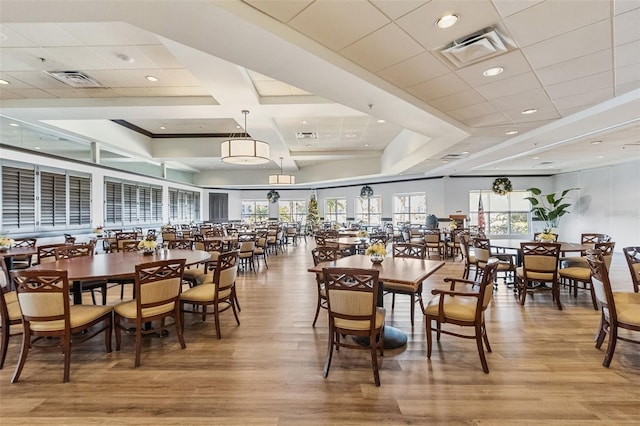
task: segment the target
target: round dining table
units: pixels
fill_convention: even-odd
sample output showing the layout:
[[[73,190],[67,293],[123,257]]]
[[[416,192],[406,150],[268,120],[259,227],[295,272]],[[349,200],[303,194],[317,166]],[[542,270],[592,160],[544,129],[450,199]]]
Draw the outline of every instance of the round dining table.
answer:
[[[146,255],[140,252],[118,252],[65,259],[33,266],[28,270],[67,270],[69,282],[73,282],[73,296],[75,304],[82,304],[81,281],[120,278],[127,278],[134,279],[136,265],[163,260],[172,260],[185,259],[185,266],[195,265],[206,262],[210,257],[209,252],[198,250],[160,249],[151,255]]]

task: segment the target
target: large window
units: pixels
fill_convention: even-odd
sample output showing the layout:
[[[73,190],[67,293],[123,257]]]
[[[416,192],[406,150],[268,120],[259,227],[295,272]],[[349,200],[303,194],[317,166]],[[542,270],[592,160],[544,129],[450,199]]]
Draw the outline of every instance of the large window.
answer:
[[[242,203],[242,208],[241,217],[243,222],[253,224],[268,221],[269,215],[269,210],[268,201],[250,200],[243,200]]]
[[[148,224],[161,222],[162,200],[162,188],[130,182],[109,179],[105,181],[105,226],[122,226],[134,224]]]
[[[491,191],[470,191],[469,198],[470,224],[475,226],[478,225],[478,211],[480,203],[480,197],[482,197],[482,206],[484,213],[485,233],[488,235],[514,235],[516,236],[529,234],[529,218],[530,202],[524,198],[530,196],[529,191],[513,191],[505,195],[499,195]]]
[[[306,222],[307,206],[307,202],[304,200],[289,200],[285,201],[279,200],[279,220],[282,222],[291,222],[304,223]]]
[[[200,219],[200,193],[192,191],[180,190],[173,188],[169,188],[169,211],[170,215],[169,219],[171,223],[183,223],[199,221]]]
[[[382,226],[381,216],[382,217],[382,196],[372,196],[370,197],[357,197],[355,201],[355,219],[359,224],[373,226]]]
[[[346,224],[346,198],[329,198],[325,199],[324,220],[327,222],[334,222],[340,224]]]
[[[408,224],[426,224],[427,208],[426,197],[426,193],[414,193],[410,194],[398,194],[394,195],[394,223],[397,225]]]
[[[74,172],[29,165],[2,165],[2,230],[10,232],[33,232],[39,230],[70,229],[91,225],[91,182],[90,177]]]

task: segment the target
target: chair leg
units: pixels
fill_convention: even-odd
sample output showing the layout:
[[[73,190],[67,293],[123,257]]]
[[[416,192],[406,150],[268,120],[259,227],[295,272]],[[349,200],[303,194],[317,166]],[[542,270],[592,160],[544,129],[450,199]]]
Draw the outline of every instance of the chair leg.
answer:
[[[216,333],[217,339],[221,339],[221,333],[219,317],[219,311],[218,306],[216,303],[214,306],[214,317],[215,321]]]
[[[61,338],[61,342],[64,354],[64,364],[63,383],[69,383],[70,369],[71,345],[70,336],[66,336]]]
[[[135,340],[135,361],[134,366],[136,367],[140,367],[141,355],[142,333],[142,324],[140,323],[136,323]]]
[[[113,316],[110,314],[106,319],[106,329],[104,330],[105,334],[105,345],[107,353],[111,353],[112,351],[112,342],[113,320]]]
[[[321,299],[319,295],[318,296],[318,297],[315,315],[314,318],[312,325],[312,327],[315,327],[319,314],[321,307]]]
[[[484,373],[489,373],[489,371],[484,351],[483,345],[482,328],[480,325],[476,325],[475,330],[476,336],[475,334],[477,346],[480,358]]]
[[[238,316],[235,305],[232,299],[228,301],[230,304],[236,320],[237,325],[240,325],[239,317]]]
[[[610,324],[609,329],[609,340],[605,356],[602,365],[608,368],[612,360],[613,355],[615,351],[617,340],[617,326]]]
[[[24,324],[25,328],[23,332],[22,346],[19,361],[17,365],[11,380],[11,383],[15,383],[18,381],[26,360],[28,353],[30,345],[30,335],[28,331],[29,324]]]
[[[431,317],[427,315],[424,320],[425,324],[425,328],[427,341],[427,358],[430,358],[432,349],[432,329],[431,325],[432,325],[431,321],[432,321]]]
[[[592,305],[593,303],[594,310],[598,311],[598,306],[597,302],[594,288],[592,283],[590,281],[589,286],[590,292],[592,300]]]
[[[10,334],[10,326],[9,321],[4,321],[0,330],[1,335],[0,340],[0,369],[3,368],[6,357]],[[2,294],[0,297],[4,297]]]
[[[557,281],[552,284],[552,292],[556,298],[556,303],[559,310],[561,310],[563,309],[561,304],[560,297],[560,293],[559,284]]]
[[[596,339],[596,343],[595,348],[599,349],[603,343],[606,337],[606,331],[605,327],[607,326],[606,320],[604,316],[602,313],[598,332]]]
[[[410,312],[411,325],[412,327],[414,326],[415,308],[415,294],[411,293],[413,294],[410,294],[411,299],[410,306],[411,311]]]
[[[239,304],[239,302],[235,288],[235,286],[234,286],[232,291],[232,295],[233,295],[232,299],[235,304],[238,311],[239,312],[241,312],[241,308]]]
[[[184,340],[183,327],[181,319],[181,314],[179,304],[175,304],[174,315],[174,319],[176,331],[181,348],[184,349],[186,348],[186,344]]]
[[[116,314],[114,316],[115,340],[116,340],[116,351],[119,351],[121,348],[121,327],[120,316]]]
[[[379,387],[380,385],[379,373],[378,369],[377,354],[376,341],[377,335],[371,335],[369,341],[370,339],[370,343],[371,349],[370,347],[372,366],[373,372],[375,385]]]
[[[332,359],[333,350],[334,344],[334,335],[336,334],[331,325],[328,336],[328,346],[326,358],[324,367],[323,372],[323,378],[327,378],[329,371]]]
[[[483,339],[487,350],[487,352],[491,353],[492,351],[488,338],[486,330],[486,326],[483,321],[482,327],[481,325]]]

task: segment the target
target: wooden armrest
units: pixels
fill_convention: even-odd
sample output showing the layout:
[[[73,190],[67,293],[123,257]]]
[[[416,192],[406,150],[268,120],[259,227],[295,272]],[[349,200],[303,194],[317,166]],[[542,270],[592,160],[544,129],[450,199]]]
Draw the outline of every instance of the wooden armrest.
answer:
[[[449,282],[451,283],[450,287],[450,291],[454,291],[457,283],[469,284],[474,286],[480,284],[477,282],[472,280],[460,278],[449,278],[447,277],[443,279],[445,282]]]
[[[478,297],[479,293],[458,292],[454,291],[445,290],[437,289],[432,289],[431,293],[434,295],[441,294],[451,296],[461,296],[474,297]]]

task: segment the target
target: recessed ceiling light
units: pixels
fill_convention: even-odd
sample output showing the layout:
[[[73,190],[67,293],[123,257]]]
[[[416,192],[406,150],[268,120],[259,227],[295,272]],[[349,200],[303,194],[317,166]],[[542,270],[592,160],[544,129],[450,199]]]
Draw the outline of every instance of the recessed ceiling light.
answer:
[[[312,145],[311,144],[307,144],[304,146],[308,147],[312,147]]]
[[[131,57],[125,54],[116,54],[117,58],[124,62],[129,63],[133,63],[134,61],[135,60]]]
[[[0,79],[0,84],[5,85],[9,85],[10,83],[9,81],[2,79]]]
[[[534,160],[537,160],[541,157],[536,156],[533,157]]]
[[[512,130],[508,131],[504,134],[509,135],[513,135],[519,133],[519,131],[515,130]]]
[[[377,122],[377,123],[382,124],[382,123],[386,123],[386,120],[382,119],[378,119]]]
[[[365,143],[364,146],[367,147],[370,145]]]
[[[160,126],[161,131],[162,130],[166,130],[166,127],[164,126]]]
[[[354,134],[345,134],[345,137],[348,138],[353,138],[357,136]]]
[[[19,124],[15,123],[10,123],[9,126],[14,127],[19,127]]]
[[[442,163],[442,164],[446,164],[449,162],[447,160],[443,160]]]
[[[454,14],[443,15],[440,19],[437,20],[436,25],[438,28],[443,29],[448,28],[454,25],[458,22],[459,18],[459,16]]]
[[[153,76],[148,76],[144,77],[149,81],[152,82],[156,82],[160,80],[157,77]]]
[[[526,115],[533,114],[537,112],[538,110],[534,108],[530,108],[522,111],[521,114]]]
[[[462,154],[465,155],[469,154],[469,151],[463,151]]]
[[[303,119],[302,124],[307,124],[307,122],[308,121],[304,120]]]
[[[42,148],[38,146],[35,146],[34,148],[35,150],[39,150]]]
[[[504,71],[504,68],[500,67],[494,67],[488,69],[483,72],[483,75],[489,77],[496,76],[500,74]]]
[[[596,141],[592,141],[591,144],[593,145],[597,145],[601,143],[603,141],[597,140]]]
[[[606,157],[603,156],[601,155],[596,157],[599,159],[602,159]]]

